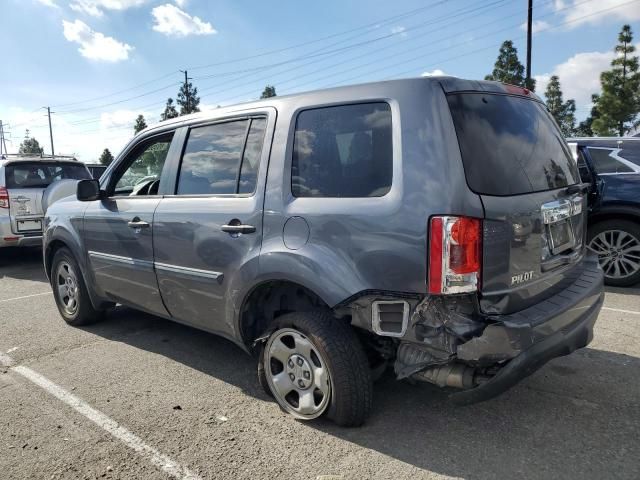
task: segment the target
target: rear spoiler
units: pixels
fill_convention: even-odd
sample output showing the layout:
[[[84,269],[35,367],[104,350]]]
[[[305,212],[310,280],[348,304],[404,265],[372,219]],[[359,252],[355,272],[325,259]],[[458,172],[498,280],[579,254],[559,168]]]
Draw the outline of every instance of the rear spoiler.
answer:
[[[438,77],[441,86],[446,94],[469,92],[481,92],[510,95],[516,95],[521,96],[544,103],[534,92],[526,88],[494,81],[468,80],[452,77]]]

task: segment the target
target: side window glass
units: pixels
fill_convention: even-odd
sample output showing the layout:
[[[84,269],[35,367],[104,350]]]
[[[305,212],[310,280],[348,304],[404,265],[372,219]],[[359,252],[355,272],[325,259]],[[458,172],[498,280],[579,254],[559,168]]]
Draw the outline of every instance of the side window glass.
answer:
[[[177,195],[200,194],[231,194],[236,193],[237,179],[247,128],[248,120],[241,120],[194,128],[190,130],[182,161],[177,190]]]
[[[125,160],[126,168],[118,174],[114,180],[115,184],[113,192],[113,196],[138,196],[153,195],[157,194],[162,171],[169,149],[173,135],[172,134],[155,137],[134,150],[127,160]]]
[[[617,159],[612,156],[614,149],[588,147],[589,153],[592,160],[593,166],[597,173],[601,174],[606,173],[622,173],[633,172],[634,170]]]
[[[256,187],[257,177],[263,145],[266,125],[266,119],[262,118],[252,120],[245,148],[240,174],[238,188],[238,193],[253,193]]]
[[[297,117],[294,141],[294,149],[292,161],[292,194],[297,197],[373,197],[385,195],[391,189],[393,159],[392,145],[391,111],[388,103],[372,103],[320,108],[302,111]]]

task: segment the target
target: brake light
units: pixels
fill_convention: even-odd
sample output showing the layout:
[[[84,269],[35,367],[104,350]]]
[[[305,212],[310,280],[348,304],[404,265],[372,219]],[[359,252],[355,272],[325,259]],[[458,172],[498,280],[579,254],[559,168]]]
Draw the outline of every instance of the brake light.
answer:
[[[467,217],[443,216],[433,216],[430,223],[429,266],[428,290],[430,294],[441,294],[460,293],[477,291],[481,272],[481,252],[482,225],[481,220]]]
[[[0,186],[0,208],[4,208],[8,209],[9,207],[9,196],[8,192],[6,188]]]

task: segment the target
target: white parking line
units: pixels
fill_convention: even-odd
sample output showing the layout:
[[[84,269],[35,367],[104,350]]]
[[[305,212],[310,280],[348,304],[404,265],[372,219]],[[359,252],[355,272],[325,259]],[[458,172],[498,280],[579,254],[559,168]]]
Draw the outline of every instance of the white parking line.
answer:
[[[49,295],[53,292],[49,291],[47,292],[46,292],[35,294],[17,297],[12,298],[8,299],[0,300],[0,303],[3,303],[22,299],[34,297],[38,296]]]
[[[605,310],[618,312],[623,313],[640,315],[640,311],[636,311],[630,310],[620,309],[608,307],[604,307],[601,309]]]
[[[130,448],[134,450],[170,476],[182,480],[200,480],[199,476],[147,444],[143,440],[115,421],[82,400],[28,367],[20,366],[15,366],[12,358],[0,352],[0,364],[23,376],[75,410],[118,439]]]

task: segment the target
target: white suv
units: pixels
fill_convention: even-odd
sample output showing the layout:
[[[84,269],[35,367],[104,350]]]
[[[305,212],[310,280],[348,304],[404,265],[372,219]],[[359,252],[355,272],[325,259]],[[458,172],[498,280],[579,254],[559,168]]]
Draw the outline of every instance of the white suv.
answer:
[[[44,191],[54,182],[65,179],[88,179],[92,178],[90,173],[84,164],[70,158],[65,159],[46,157],[36,157],[5,155],[0,160],[0,247],[13,246],[31,246],[40,245],[42,240],[42,225],[43,211],[42,200]]]

